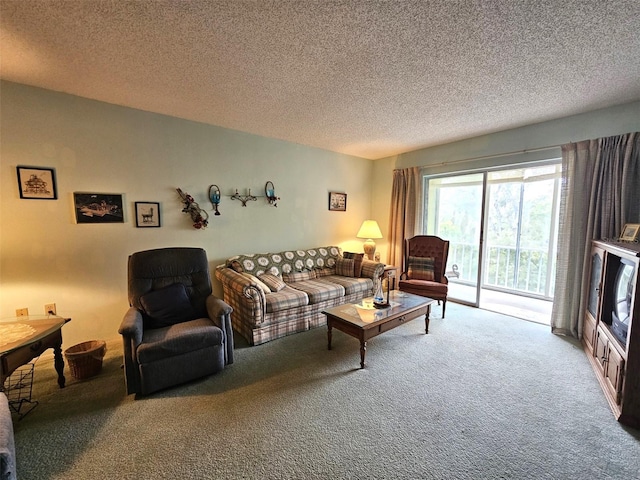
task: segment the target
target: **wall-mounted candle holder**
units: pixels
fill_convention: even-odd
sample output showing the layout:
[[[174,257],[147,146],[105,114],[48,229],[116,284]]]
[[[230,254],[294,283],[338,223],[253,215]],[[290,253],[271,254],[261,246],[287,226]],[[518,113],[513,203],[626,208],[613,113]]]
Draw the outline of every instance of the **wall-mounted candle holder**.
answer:
[[[237,189],[236,188],[235,194],[231,195],[231,199],[234,200],[239,200],[242,202],[242,206],[246,208],[246,203],[249,201],[257,201],[257,197],[252,195],[251,196],[251,191],[252,190],[248,189],[248,194],[246,195],[241,195],[239,194]]]
[[[221,193],[219,187],[214,184],[209,186],[209,199],[213,206],[215,213],[214,215],[218,216],[221,215],[218,209],[218,206],[221,200]]]
[[[265,195],[270,205],[277,207],[277,201],[281,198],[276,196],[274,184],[270,181],[267,181],[265,185]]]

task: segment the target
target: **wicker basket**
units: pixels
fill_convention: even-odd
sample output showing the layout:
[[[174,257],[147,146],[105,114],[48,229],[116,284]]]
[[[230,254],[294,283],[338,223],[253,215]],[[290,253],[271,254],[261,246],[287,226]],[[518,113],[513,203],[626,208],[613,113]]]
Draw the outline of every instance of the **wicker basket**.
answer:
[[[72,346],[65,350],[64,354],[70,368],[72,375],[77,379],[85,379],[96,375],[101,372],[103,358],[106,352],[106,344],[104,341],[92,340]]]

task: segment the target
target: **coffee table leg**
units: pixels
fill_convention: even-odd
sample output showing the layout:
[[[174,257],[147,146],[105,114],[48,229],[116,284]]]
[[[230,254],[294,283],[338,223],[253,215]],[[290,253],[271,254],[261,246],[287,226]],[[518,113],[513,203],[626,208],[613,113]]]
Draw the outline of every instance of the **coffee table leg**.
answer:
[[[58,374],[58,383],[60,388],[64,388],[66,380],[64,376],[64,362],[62,354],[61,346],[56,346],[53,348],[54,352],[54,365],[55,369]]]
[[[429,305],[428,304],[427,309],[425,316],[425,334],[428,334],[429,325],[429,321],[431,305]]]
[[[364,369],[365,364],[365,360],[366,348],[367,342],[365,341],[361,341],[360,348],[360,353],[361,359],[360,366],[361,364],[361,369]]]
[[[328,329],[327,333],[328,339],[328,350],[331,350],[332,336],[332,326],[330,322],[327,322]]]

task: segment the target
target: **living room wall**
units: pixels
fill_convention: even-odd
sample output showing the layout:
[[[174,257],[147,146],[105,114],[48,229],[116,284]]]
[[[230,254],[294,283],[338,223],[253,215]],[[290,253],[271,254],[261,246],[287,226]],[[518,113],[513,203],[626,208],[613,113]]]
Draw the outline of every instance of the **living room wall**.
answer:
[[[362,251],[362,241],[355,237],[360,224],[371,214],[373,161],[304,146],[8,82],[1,82],[0,149],[0,318],[15,316],[15,309],[27,307],[31,314],[44,314],[44,303],[56,303],[59,314],[73,318],[63,331],[65,348],[84,340],[113,338],[127,308],[126,271],[127,256],[136,251],[169,246],[194,246],[206,249],[212,269],[231,255],[338,244],[348,250]],[[72,192],[123,193],[126,222],[118,224],[76,224]],[[58,200],[20,199],[16,174],[17,165],[54,167],[57,183]],[[182,208],[176,186],[189,193],[211,215],[208,229],[196,230]],[[134,205],[136,201],[160,202],[161,228],[136,228]],[[245,206],[228,196],[237,188],[243,194],[249,187],[254,195],[264,195],[264,185],[272,180],[281,199],[275,209],[262,198]],[[328,212],[328,191],[347,192],[347,212]],[[206,193],[211,183],[222,187],[221,216],[214,216]],[[221,287],[214,278],[214,292],[221,296]]]
[[[422,168],[425,174],[438,174],[469,171],[474,169],[513,165],[526,162],[550,159],[561,158],[561,150],[560,146],[567,143],[640,131],[640,101],[567,117],[485,135],[437,146],[421,149],[395,156],[377,160],[374,167],[374,183],[373,212],[384,212],[379,223],[383,233],[388,231],[389,217],[388,208],[391,198],[392,180],[393,170],[417,166]]]

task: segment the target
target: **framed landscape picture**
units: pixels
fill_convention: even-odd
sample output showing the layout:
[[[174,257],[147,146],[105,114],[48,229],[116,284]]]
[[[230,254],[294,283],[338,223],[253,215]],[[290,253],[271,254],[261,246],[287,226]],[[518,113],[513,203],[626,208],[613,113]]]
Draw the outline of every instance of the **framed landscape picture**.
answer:
[[[77,224],[115,223],[124,223],[123,198],[122,194],[83,193],[74,192],[74,205]]]
[[[621,241],[632,242],[636,242],[638,239],[638,235],[640,228],[640,224],[625,224],[619,239]]]
[[[161,227],[160,212],[160,206],[159,202],[135,202],[136,227],[140,228],[157,227]]]
[[[329,192],[329,211],[346,211],[347,194],[343,193],[333,192]]]
[[[17,166],[17,173],[20,197],[23,199],[36,199],[53,200],[57,199],[57,193],[56,189],[54,169],[41,167]]]

